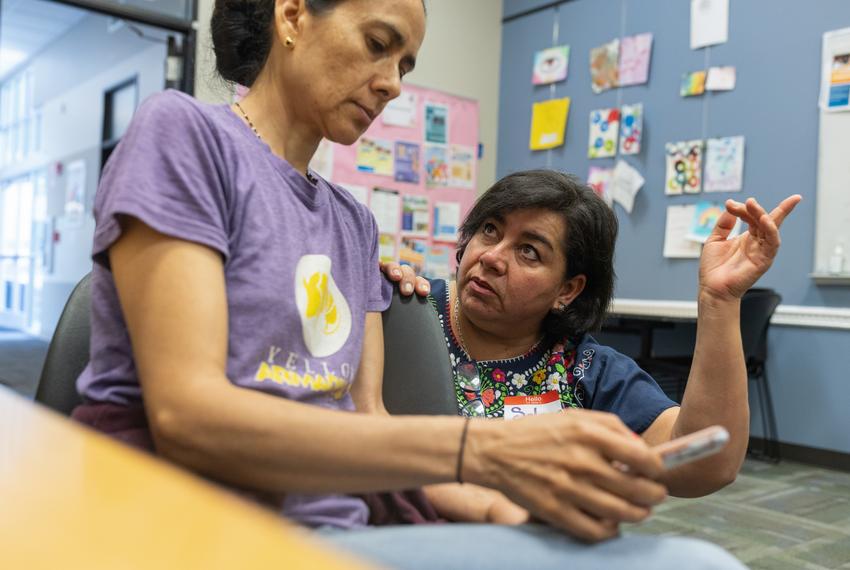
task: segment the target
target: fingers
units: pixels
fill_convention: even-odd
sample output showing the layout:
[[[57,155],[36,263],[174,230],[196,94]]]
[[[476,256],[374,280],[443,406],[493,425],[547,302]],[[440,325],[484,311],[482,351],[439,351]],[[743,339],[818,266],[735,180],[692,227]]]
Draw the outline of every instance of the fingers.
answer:
[[[396,262],[380,262],[381,270],[390,281],[399,282],[399,289],[401,293],[406,296],[413,294],[414,290],[421,296],[427,295],[430,291],[430,285],[427,279],[417,276],[413,268],[408,265],[402,265]]]
[[[727,239],[737,223],[737,219],[734,215],[727,211],[724,211],[719,217],[712,232],[709,236],[707,242],[718,241],[722,241]]]
[[[784,220],[793,210],[802,199],[802,195],[796,194],[791,196],[790,196],[781,202],[775,209],[771,211],[770,215],[778,228],[781,225]]]
[[[619,523],[612,520],[599,519],[582,511],[576,507],[558,500],[550,496],[545,496],[545,509],[539,512],[539,518],[551,525],[564,531],[571,536],[583,541],[591,543],[613,538],[619,534]]]
[[[420,276],[415,276],[416,284],[415,286],[417,294],[421,296],[427,296],[430,292],[430,284],[428,280]]]

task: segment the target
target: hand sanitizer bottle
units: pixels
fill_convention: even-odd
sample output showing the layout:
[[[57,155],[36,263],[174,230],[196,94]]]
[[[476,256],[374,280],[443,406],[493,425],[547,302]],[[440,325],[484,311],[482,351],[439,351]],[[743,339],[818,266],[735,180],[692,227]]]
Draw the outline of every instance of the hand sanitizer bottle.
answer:
[[[835,246],[834,250],[829,259],[829,273],[835,275],[840,275],[844,273],[844,248],[843,243],[839,242]]]

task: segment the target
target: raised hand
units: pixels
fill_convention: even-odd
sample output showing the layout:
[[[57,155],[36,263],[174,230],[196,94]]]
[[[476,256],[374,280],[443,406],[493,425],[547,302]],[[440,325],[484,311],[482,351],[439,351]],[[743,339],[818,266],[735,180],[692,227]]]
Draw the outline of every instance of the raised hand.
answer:
[[[706,293],[720,299],[739,299],[771,266],[780,245],[779,228],[784,220],[802,199],[800,195],[792,195],[784,200],[768,214],[754,198],[747,199],[745,203],[727,199],[726,210],[719,218],[703,249],[699,273],[700,293]],[[748,230],[736,238],[727,239],[738,218],[748,225]]]
[[[413,269],[407,265],[402,265],[396,262],[381,262],[380,267],[386,278],[394,282],[399,282],[399,289],[402,295],[409,296],[415,291],[420,296],[427,296],[430,291],[430,285],[427,279],[416,275]]]

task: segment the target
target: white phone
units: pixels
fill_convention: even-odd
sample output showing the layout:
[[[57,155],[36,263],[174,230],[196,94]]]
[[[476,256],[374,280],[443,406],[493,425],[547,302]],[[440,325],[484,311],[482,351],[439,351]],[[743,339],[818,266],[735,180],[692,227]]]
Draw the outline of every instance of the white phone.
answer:
[[[711,455],[721,450],[728,442],[730,437],[728,431],[721,426],[715,425],[672,440],[658,445],[653,448],[661,454],[665,468],[671,469]]]

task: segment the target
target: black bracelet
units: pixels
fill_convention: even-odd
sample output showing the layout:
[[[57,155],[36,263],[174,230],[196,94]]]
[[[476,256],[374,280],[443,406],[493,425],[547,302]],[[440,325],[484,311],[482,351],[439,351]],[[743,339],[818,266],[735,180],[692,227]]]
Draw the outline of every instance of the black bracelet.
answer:
[[[456,481],[459,483],[463,483],[462,476],[462,470],[464,454],[468,430],[471,417],[466,417],[465,420],[461,436],[460,444],[457,461],[456,474]]]

